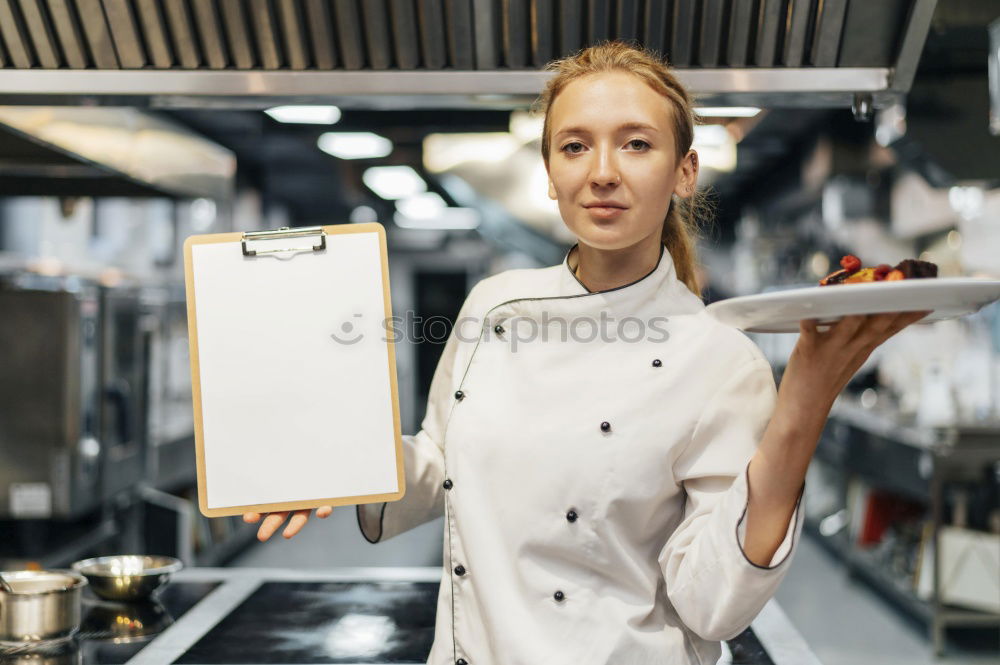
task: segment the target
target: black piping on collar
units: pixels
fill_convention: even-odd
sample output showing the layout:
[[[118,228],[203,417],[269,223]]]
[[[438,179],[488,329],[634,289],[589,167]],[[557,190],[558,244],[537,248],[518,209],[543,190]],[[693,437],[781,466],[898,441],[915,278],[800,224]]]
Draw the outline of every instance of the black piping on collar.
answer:
[[[634,282],[610,289],[598,291],[588,291],[584,285],[585,293],[577,294],[549,296],[531,296],[514,298],[497,304],[491,307],[484,313],[479,336],[471,354],[475,354],[482,339],[484,331],[491,313],[498,308],[517,302],[525,302],[559,300],[568,300],[587,297],[612,292],[632,286],[650,277],[660,266],[665,248],[661,242],[661,254],[656,266],[648,273]],[[463,385],[471,364],[468,362],[459,385],[460,390]],[[562,261],[572,275],[573,271],[569,269],[566,259],[572,246]],[[575,279],[579,280],[573,275]]]
[[[578,247],[579,243],[574,244],[567,252],[563,260],[563,264],[575,280],[586,290],[588,294],[596,294],[612,292],[624,288],[631,286],[645,279],[654,273],[660,266],[665,250],[665,246],[661,241],[660,246],[660,253],[656,265],[649,272],[638,279],[630,283],[609,289],[594,291],[590,291],[588,287],[582,283],[568,263],[568,258],[573,249]]]

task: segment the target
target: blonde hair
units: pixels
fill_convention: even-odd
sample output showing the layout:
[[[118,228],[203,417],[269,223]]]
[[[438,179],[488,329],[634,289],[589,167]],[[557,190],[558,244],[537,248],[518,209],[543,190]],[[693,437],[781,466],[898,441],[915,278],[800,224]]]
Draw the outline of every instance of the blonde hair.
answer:
[[[693,142],[696,117],[691,96],[674,75],[668,63],[657,54],[621,41],[607,41],[586,48],[571,56],[555,60],[546,65],[545,70],[554,72],[534,106],[535,110],[544,114],[541,148],[543,159],[548,166],[550,147],[550,124],[551,106],[557,95],[572,81],[593,74],[622,71],[635,75],[668,100],[673,110],[675,143],[677,147],[676,165],[686,155]],[[671,255],[677,276],[696,295],[702,296],[696,275],[697,257],[696,243],[701,236],[701,220],[708,217],[709,207],[704,192],[697,190],[687,198],[673,196],[663,223],[662,241]]]

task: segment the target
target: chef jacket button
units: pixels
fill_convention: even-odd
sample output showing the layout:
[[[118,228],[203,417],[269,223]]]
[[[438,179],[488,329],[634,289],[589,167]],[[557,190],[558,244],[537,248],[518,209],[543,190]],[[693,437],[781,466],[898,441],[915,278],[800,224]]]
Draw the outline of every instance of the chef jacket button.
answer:
[[[457,390],[454,395],[456,399],[461,400],[464,398],[464,392],[460,390]]]
[[[570,510],[566,515],[566,519],[570,522],[574,522],[578,519],[578,515],[575,510]]]
[[[603,432],[606,432],[610,431],[611,427],[610,423],[606,421],[605,421],[601,423],[600,427]]]
[[[652,362],[652,366],[655,367],[659,367],[663,364],[662,363],[660,359],[654,359]]]
[[[468,665],[468,663],[464,658],[460,658],[456,660],[456,665]]]
[[[443,483],[443,485],[444,489],[449,490],[453,487],[453,483],[450,479],[446,479]]]
[[[563,592],[557,590],[554,594],[554,599],[559,602],[561,602],[564,600],[565,596]]]
[[[466,569],[461,565],[457,565],[454,570],[455,574],[459,576],[463,576],[466,572]]]
[[[494,328],[494,332],[497,334],[503,334],[504,330],[503,326],[498,324]]]

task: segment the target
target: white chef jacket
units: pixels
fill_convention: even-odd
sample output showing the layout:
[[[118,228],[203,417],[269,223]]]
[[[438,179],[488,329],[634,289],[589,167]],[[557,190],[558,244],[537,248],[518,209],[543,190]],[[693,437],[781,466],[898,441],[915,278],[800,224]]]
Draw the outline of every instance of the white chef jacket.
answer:
[[[747,466],[773,413],[777,391],[770,365],[752,339],[706,314],[703,302],[677,278],[670,253],[662,250],[656,267],[642,278],[618,288],[590,293],[569,268],[570,249],[560,266],[508,270],[480,281],[468,294],[434,373],[421,431],[404,437],[406,494],[399,502],[358,505],[358,523],[367,541],[380,542],[444,514],[444,562],[430,665],[491,665],[716,664],[722,641],[742,633],[775,591],[787,571],[802,524],[801,494],[778,551],[767,568],[752,564],[743,551],[744,519],[748,503]]]

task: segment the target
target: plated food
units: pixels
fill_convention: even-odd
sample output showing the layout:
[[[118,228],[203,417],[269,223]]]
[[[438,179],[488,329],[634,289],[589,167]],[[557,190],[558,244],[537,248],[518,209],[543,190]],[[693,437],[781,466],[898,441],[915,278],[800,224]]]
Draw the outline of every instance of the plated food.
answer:
[[[897,281],[905,279],[937,277],[938,267],[935,263],[916,259],[904,259],[894,267],[887,264],[880,264],[874,267],[862,267],[861,259],[849,253],[840,260],[841,269],[830,274],[819,281],[820,286],[825,286],[837,284],[885,281]]]
[[[907,258],[894,266],[883,264],[865,268],[855,255],[846,255],[841,260],[841,268],[820,280],[819,286],[786,287],[758,294],[731,298],[708,304],[706,312],[724,323],[749,332],[774,333],[794,333],[799,331],[799,322],[804,319],[812,319],[822,326],[834,323],[845,316],[914,311],[931,311],[929,315],[916,323],[920,325],[971,314],[1000,298],[1000,280],[965,277],[938,277],[938,266],[931,262]],[[867,283],[865,287],[847,288],[828,288],[834,285]]]

